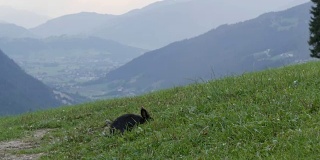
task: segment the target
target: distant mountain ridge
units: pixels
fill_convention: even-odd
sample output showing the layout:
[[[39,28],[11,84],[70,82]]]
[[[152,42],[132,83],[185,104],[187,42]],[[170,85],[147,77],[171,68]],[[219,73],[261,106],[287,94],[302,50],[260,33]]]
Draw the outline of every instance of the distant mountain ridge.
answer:
[[[55,36],[59,36],[63,34],[72,35],[78,34],[83,35],[97,36],[106,39],[110,39],[128,45],[151,50],[162,47],[173,42],[193,37],[206,32],[213,28],[217,27],[222,24],[229,24],[253,18],[263,13],[278,7],[268,5],[267,1],[248,0],[244,2],[213,0],[166,0],[153,3],[143,8],[131,11],[122,15],[115,16],[90,13],[82,13],[63,16],[51,20],[46,23],[30,30],[42,37]],[[279,6],[286,3],[282,1],[278,1]]]
[[[93,82],[85,87],[99,86],[99,84],[108,84],[108,87],[104,88],[107,93],[101,97],[128,95],[134,95],[164,88],[192,83],[200,78],[204,80],[253,71],[265,69],[271,67],[276,67],[309,59],[309,52],[307,43],[308,35],[308,25],[310,17],[309,9],[312,3],[307,3],[284,11],[264,14],[254,19],[230,25],[223,25],[204,34],[194,38],[173,43],[163,48],[148,52],[106,75],[106,78]]]
[[[1,23],[0,21],[0,38],[21,38],[32,37],[36,37],[33,33],[26,29],[22,27],[18,26],[14,24],[6,23]]]
[[[54,93],[53,90],[46,86],[42,83],[24,72],[14,61],[10,59],[0,50],[0,111],[0,115],[6,115],[23,113],[24,112],[53,107],[58,106],[63,104],[60,102]]]
[[[56,18],[50,20],[45,23],[38,26],[30,29],[32,32],[42,37],[56,36],[65,35],[88,35],[88,33],[93,31],[101,25],[107,21],[117,16],[112,15],[102,14],[87,12],[82,12],[80,13],[67,15]]]
[[[11,7],[7,6],[0,6],[0,21],[2,21],[24,27],[25,28],[31,28],[39,25],[45,22],[49,19],[49,17],[42,15],[37,14],[30,11],[21,10],[15,9]]]

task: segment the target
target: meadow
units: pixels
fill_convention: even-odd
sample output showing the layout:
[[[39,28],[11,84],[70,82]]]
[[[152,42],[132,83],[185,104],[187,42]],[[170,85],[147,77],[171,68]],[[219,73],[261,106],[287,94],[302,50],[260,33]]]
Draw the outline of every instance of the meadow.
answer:
[[[38,130],[45,129],[51,129],[38,143],[37,147],[13,152],[10,154],[31,154],[44,153],[40,159],[320,159],[320,100],[318,96],[320,92],[320,62],[310,62],[301,64],[251,73],[246,73],[239,76],[232,76],[217,80],[198,83],[183,87],[175,87],[171,89],[159,91],[140,96],[99,101],[68,107],[62,107],[15,116],[0,118],[0,141],[7,141],[21,138]],[[137,127],[130,132],[120,135],[111,136],[108,129],[103,127],[107,118],[112,120],[125,113],[134,113],[138,114],[141,106],[145,107],[150,113],[154,120]]]

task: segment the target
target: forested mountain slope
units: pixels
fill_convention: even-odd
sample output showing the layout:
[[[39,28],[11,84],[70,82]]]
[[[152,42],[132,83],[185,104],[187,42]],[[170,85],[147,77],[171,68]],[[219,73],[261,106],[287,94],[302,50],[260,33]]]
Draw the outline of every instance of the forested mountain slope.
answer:
[[[24,72],[14,61],[10,59],[0,50],[0,111],[0,115],[4,115],[15,114],[41,109],[58,106],[62,104],[56,97],[52,89],[51,89],[39,81]]]

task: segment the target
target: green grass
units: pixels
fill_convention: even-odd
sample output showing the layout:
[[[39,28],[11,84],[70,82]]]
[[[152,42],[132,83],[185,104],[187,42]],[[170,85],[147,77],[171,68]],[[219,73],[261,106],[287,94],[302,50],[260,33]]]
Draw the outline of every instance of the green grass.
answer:
[[[308,63],[254,73],[250,73],[235,77],[230,77],[202,84],[197,84],[165,90],[137,97],[101,101],[70,107],[64,107],[56,109],[31,113],[13,117],[5,117],[0,119],[0,141],[18,138],[35,130],[49,128],[54,129],[41,140],[41,147],[33,150],[26,150],[25,153],[46,153],[41,159],[189,159],[320,159],[320,153],[320,81],[319,62]],[[149,110],[154,120],[149,123],[141,125],[133,130],[122,135],[109,136],[108,131],[102,128],[106,119],[114,119],[118,116],[125,113],[138,113],[141,106]]]

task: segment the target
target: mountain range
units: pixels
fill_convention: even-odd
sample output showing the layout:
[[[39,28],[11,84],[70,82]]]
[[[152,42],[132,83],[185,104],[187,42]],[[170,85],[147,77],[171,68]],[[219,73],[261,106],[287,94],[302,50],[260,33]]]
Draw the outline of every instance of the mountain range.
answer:
[[[206,0],[165,0],[154,3],[143,8],[134,10],[124,14],[116,16],[91,13],[82,13],[63,16],[51,20],[41,25],[31,29],[33,33],[41,37],[56,36],[65,34],[70,35],[78,34],[83,35],[97,36],[102,38],[109,39],[131,46],[148,49],[156,49],[164,46],[170,43],[180,40],[193,37],[208,31],[222,24],[229,24],[253,18],[263,13],[279,8],[288,3],[289,0],[285,1],[278,1],[276,6],[269,5],[267,1],[248,0],[245,2],[238,1]]]
[[[32,32],[22,27],[18,26],[14,24],[6,23],[1,23],[0,21],[0,37],[3,38],[21,38],[32,37],[36,37]]]
[[[0,50],[0,107],[0,115],[6,115],[17,114],[25,112],[54,107],[58,106],[63,104],[61,100],[61,96],[55,94],[53,90],[48,87],[38,80],[27,74],[12,60],[7,56]]]
[[[99,88],[106,93],[100,97],[131,95],[135,95],[144,93],[155,90],[176,86],[188,84],[198,80],[206,80],[214,78],[219,78],[228,75],[235,75],[247,72],[282,66],[288,64],[300,62],[309,59],[309,51],[307,42],[309,34],[308,27],[311,3],[307,3],[284,11],[267,13],[260,16],[254,19],[229,25],[223,25],[197,37],[173,43],[165,47],[149,52],[114,70],[107,74],[105,78],[89,83],[85,87],[89,87]]]
[[[107,21],[117,16],[112,15],[102,14],[87,12],[81,12],[83,13],[72,14],[63,16],[50,20],[45,23],[38,26],[34,28],[30,29],[30,31],[41,37],[59,36],[62,35],[88,35],[88,33],[92,32],[97,28],[102,25]]]
[[[308,59],[308,47],[306,43],[308,34],[309,6],[295,8],[281,12],[274,12],[262,15],[254,19],[242,22],[240,21],[254,17],[260,13],[284,6],[284,1],[278,2],[279,6],[268,6],[266,1],[247,0],[251,3],[244,3],[237,1],[201,0],[163,0],[140,9],[134,10],[122,15],[114,15],[91,13],[86,12],[58,17],[29,30],[12,24],[0,23],[0,48],[12,58],[30,74],[53,87],[74,93],[96,92],[92,96],[99,98],[128,95],[134,95],[169,87],[188,84],[199,79],[205,80],[215,78],[284,65]],[[77,84],[105,76],[107,73],[107,77],[87,83],[78,90]],[[151,49],[160,48],[141,55],[147,50],[128,46],[128,45]],[[140,55],[129,63],[109,73],[113,69]],[[301,2],[293,1],[292,5]],[[227,24],[216,27],[223,23]],[[201,36],[193,37],[202,33]]]
[[[37,14],[31,11],[27,11],[23,10],[15,9],[11,7],[7,6],[0,6],[0,21],[2,21],[4,23],[9,23],[24,27],[25,28],[32,28],[46,22],[50,17],[42,15]]]

